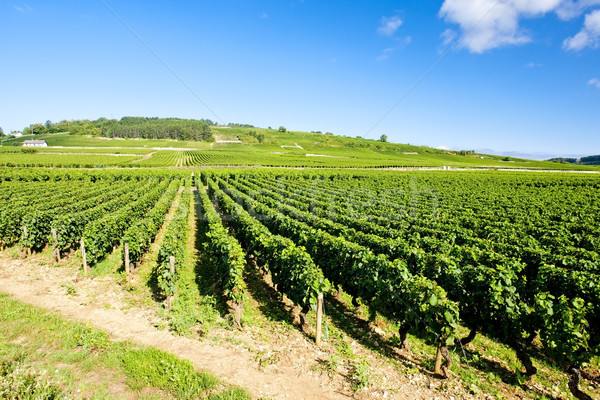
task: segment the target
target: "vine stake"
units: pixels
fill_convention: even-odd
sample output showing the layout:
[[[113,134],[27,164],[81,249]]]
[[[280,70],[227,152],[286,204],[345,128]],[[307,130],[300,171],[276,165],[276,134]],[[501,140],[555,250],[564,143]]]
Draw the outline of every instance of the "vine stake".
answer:
[[[319,294],[317,300],[317,310],[316,331],[316,345],[320,347],[321,341],[322,322],[323,306],[323,294]]]

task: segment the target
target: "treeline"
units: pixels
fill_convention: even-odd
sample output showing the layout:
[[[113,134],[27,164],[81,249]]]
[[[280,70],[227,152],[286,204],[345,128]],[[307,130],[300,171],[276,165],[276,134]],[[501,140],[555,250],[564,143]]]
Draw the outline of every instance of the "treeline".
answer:
[[[581,159],[571,158],[554,158],[547,160],[550,161],[562,163],[568,163],[576,165],[600,165],[600,155],[592,155],[594,156],[590,156],[579,158]]]
[[[112,120],[107,120],[102,123],[100,127],[100,135],[105,137],[157,139],[168,139],[185,140],[208,141],[213,139],[212,133],[208,123],[201,120],[188,120],[172,118],[123,117],[120,121]]]
[[[68,132],[74,134],[88,134],[113,138],[171,139],[182,140],[212,141],[213,137],[210,126],[217,124],[210,120],[203,120],[168,118],[124,117],[119,120],[102,118],[93,121],[87,120],[75,120],[69,121],[65,120],[55,123],[48,121],[44,124],[39,123],[33,124],[23,130],[23,135]]]

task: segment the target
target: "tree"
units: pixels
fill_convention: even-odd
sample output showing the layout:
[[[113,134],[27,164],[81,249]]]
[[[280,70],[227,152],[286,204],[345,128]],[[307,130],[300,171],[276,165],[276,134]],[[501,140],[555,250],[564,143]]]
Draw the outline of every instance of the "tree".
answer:
[[[287,132],[286,128],[282,126],[280,126],[278,130],[278,131],[283,133]]]
[[[384,134],[380,136],[380,141],[383,142],[387,142],[388,140],[388,139],[387,135]]]
[[[5,136],[3,129],[0,127],[0,137],[3,136]]]
[[[30,134],[35,134],[33,135],[45,133],[46,129],[46,128],[43,124],[39,123],[37,123],[30,126]]]

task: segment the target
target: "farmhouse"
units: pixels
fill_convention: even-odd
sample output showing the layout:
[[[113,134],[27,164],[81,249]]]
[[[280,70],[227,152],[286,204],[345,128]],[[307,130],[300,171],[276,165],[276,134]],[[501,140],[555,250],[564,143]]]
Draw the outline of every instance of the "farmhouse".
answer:
[[[14,131],[9,134],[16,138],[20,138],[22,135],[23,137],[22,132],[18,131]]]
[[[44,140],[26,140],[23,142],[23,146],[26,147],[47,147],[48,145],[46,141]]]

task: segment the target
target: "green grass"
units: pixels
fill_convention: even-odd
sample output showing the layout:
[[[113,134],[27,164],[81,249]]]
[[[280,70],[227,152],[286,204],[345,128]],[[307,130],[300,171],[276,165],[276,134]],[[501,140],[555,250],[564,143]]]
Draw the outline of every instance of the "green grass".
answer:
[[[129,386],[133,389],[139,391],[148,386],[160,388],[173,394],[178,398],[183,399],[201,397],[203,393],[217,386],[219,382],[216,378],[206,372],[198,373],[189,361],[183,360],[159,350],[153,349],[145,349],[143,350],[131,350],[125,353],[122,359],[123,369],[126,373]]]
[[[183,399],[198,398],[245,400],[251,398],[246,391],[226,385],[209,373],[196,371],[190,362],[154,348],[137,346],[128,342],[115,342],[104,332],[85,324],[70,322],[55,314],[15,300],[4,294],[0,294],[0,375],[3,379],[0,388],[0,398],[39,398],[43,399],[60,398],[114,398],[113,394],[115,382],[125,386],[128,394],[143,399],[143,392],[152,391],[158,399],[169,398]]]
[[[168,316],[171,330],[181,335],[188,335],[197,334],[201,336],[205,334],[215,322],[219,316],[216,306],[216,302],[215,298],[209,295],[203,295],[200,291],[197,281],[196,270],[196,256],[195,252],[196,238],[196,223],[195,204],[193,200],[190,204],[187,241],[185,249],[185,257],[181,269],[178,271],[176,284],[178,289],[173,301],[172,309]],[[193,331],[194,326],[197,326],[197,331]]]

